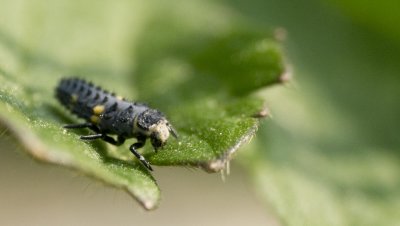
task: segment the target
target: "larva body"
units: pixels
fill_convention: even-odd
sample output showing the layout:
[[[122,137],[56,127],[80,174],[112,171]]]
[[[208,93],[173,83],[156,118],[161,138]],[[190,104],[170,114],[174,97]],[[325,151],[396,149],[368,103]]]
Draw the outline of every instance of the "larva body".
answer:
[[[130,102],[120,97],[110,93],[84,80],[75,78],[67,78],[61,80],[56,89],[56,96],[59,102],[79,117],[85,119],[87,123],[70,125],[66,125],[65,128],[91,128],[96,134],[85,136],[81,136],[81,139],[87,140],[102,139],[115,145],[120,145],[128,138],[137,138],[138,142],[132,145],[130,149],[135,156],[151,171],[151,166],[136,150],[144,145],[147,138],[149,138],[155,150],[165,145],[170,133],[176,137],[176,132],[162,113],[143,104],[134,102]],[[117,140],[107,135],[109,134],[117,136]]]

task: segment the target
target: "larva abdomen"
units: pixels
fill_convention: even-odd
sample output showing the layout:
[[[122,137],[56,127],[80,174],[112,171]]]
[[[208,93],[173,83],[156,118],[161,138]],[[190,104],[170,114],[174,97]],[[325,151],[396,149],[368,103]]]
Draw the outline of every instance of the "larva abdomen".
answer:
[[[104,106],[104,109],[108,109],[114,105],[120,100],[113,95],[108,92],[85,81],[77,78],[62,79],[61,81],[56,89],[56,96],[59,101],[67,108],[80,117],[90,121],[90,119],[93,115],[94,107],[97,106]]]

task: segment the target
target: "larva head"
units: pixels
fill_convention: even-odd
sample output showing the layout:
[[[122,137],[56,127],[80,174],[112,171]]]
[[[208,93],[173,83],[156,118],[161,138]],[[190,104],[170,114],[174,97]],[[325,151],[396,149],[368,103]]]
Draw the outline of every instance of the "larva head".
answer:
[[[150,137],[151,145],[156,149],[163,147],[166,143],[171,133],[177,139],[177,134],[176,132],[162,113],[156,110],[152,109],[148,109],[141,113],[138,117],[137,122],[139,127],[144,131],[146,135]]]

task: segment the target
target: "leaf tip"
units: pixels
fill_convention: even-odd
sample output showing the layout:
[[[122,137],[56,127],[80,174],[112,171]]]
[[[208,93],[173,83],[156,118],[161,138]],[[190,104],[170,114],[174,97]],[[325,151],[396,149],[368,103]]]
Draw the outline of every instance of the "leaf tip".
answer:
[[[285,83],[289,82],[292,78],[292,74],[289,66],[287,66],[287,70],[282,73],[279,78],[279,82],[281,83]]]
[[[205,162],[202,162],[198,165],[205,171],[210,173],[219,172],[225,169],[228,164],[229,166],[229,162],[238,149],[244,144],[250,142],[251,140],[254,136],[258,128],[258,123],[257,123],[247,131],[247,133],[242,136],[232,147],[227,150],[219,157],[213,160]]]
[[[273,34],[275,39],[279,41],[285,41],[287,37],[287,31],[286,29],[282,27],[277,27],[279,28],[274,29]]]
[[[261,110],[252,115],[252,117],[256,118],[260,118],[271,117],[271,113],[268,107],[264,106]]]
[[[140,202],[145,209],[148,210],[148,211],[157,209],[158,206],[158,202],[155,202],[151,200],[145,200]]]

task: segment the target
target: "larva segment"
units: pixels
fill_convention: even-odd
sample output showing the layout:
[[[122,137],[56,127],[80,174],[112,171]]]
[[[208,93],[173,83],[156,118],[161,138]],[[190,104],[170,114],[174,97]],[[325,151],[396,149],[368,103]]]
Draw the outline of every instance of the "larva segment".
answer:
[[[117,99],[117,98],[106,91],[101,89],[100,87],[96,87],[92,84],[80,79],[74,78],[69,79],[63,79],[60,83],[56,90],[56,96],[62,104],[72,112],[78,116],[94,123],[98,123],[100,119],[99,116],[106,111],[112,106],[121,100]]]

